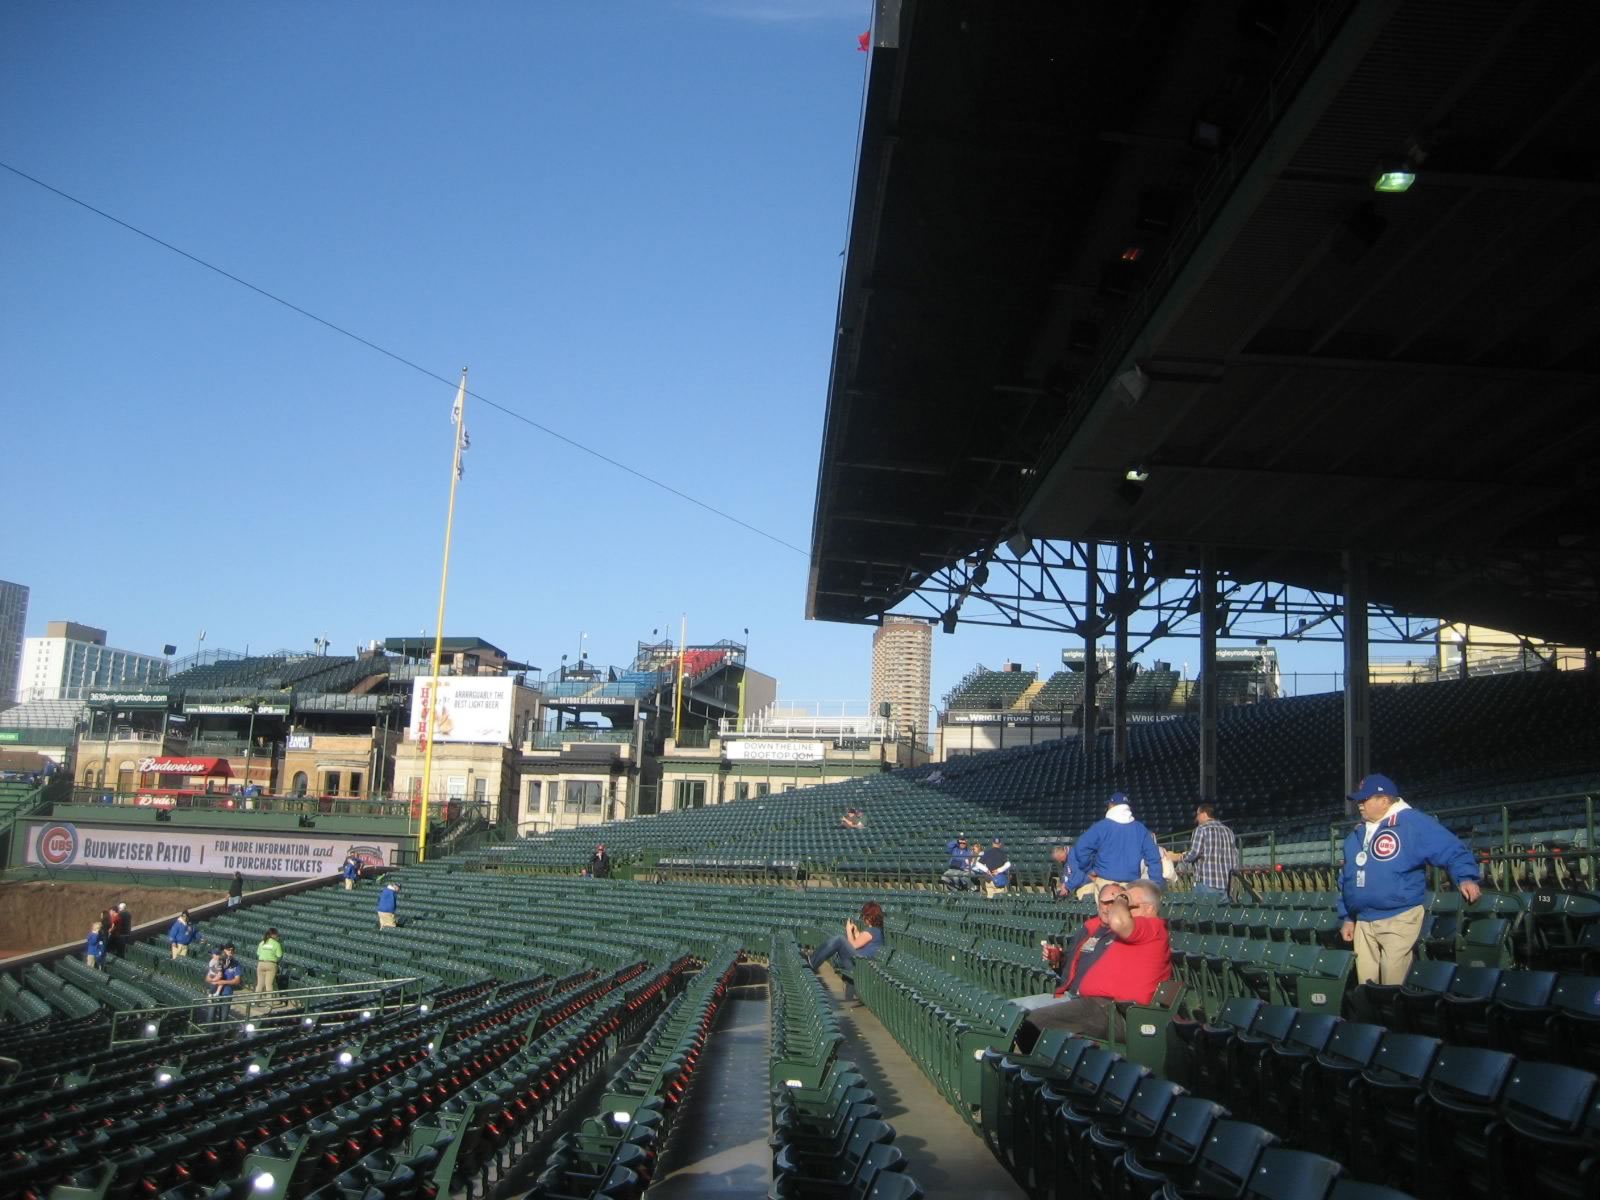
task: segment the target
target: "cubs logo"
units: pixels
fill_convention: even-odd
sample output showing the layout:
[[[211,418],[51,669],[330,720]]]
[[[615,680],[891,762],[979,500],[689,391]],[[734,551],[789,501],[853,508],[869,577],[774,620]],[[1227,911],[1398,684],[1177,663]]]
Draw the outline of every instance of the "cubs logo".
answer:
[[[367,845],[351,845],[347,853],[356,857],[361,868],[381,868],[386,865],[382,850],[378,847]]]
[[[1393,830],[1383,830],[1374,837],[1371,847],[1371,853],[1374,858],[1380,861],[1389,861],[1397,856],[1401,848],[1401,842],[1399,836]]]
[[[78,848],[78,837],[74,825],[63,823],[46,825],[40,831],[37,843],[37,849],[40,860],[46,866],[59,867],[68,865],[75,859]]]

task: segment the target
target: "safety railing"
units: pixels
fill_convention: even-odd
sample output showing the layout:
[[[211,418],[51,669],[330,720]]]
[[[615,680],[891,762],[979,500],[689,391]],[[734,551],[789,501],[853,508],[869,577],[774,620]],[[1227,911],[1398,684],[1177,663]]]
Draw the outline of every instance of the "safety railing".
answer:
[[[373,1020],[398,1011],[426,1011],[423,985],[419,977],[399,977],[352,984],[325,985],[261,992],[242,990],[228,997],[212,996],[183,1004],[113,1010],[108,1032],[110,1046],[198,1037],[229,1029],[245,1033],[287,1024],[314,1026],[329,1020]]]

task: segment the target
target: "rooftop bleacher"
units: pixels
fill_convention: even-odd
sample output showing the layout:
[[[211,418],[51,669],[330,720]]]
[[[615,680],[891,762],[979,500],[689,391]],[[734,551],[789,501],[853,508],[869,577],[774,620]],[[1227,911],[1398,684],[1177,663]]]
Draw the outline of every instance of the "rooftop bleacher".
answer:
[[[945,708],[974,711],[1002,711],[1010,708],[1037,678],[1037,672],[1011,671],[995,671],[979,666],[969,673],[945,699]]]

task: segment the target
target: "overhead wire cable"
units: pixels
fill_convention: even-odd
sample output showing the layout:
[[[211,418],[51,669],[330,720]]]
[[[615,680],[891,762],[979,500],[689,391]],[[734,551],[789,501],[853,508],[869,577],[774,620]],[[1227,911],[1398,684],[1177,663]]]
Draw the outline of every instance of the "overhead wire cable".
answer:
[[[0,168],[167,250],[256,294],[452,389],[458,386],[459,380],[448,378],[392,350],[299,305],[0,159]],[[468,394],[485,405],[606,464],[633,476],[737,526],[799,554],[808,556],[808,552],[784,539],[533,419],[525,414],[469,389]]]

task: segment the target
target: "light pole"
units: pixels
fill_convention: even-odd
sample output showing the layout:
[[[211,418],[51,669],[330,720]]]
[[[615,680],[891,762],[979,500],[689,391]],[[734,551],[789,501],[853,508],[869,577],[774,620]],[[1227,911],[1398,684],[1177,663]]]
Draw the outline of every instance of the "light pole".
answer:
[[[746,680],[749,669],[749,656],[748,651],[749,629],[745,626],[743,633],[745,639],[744,654],[744,660],[739,680],[738,715],[738,728],[742,731],[745,718]]]
[[[251,700],[248,705],[250,715],[247,736],[247,745],[244,768],[244,789],[248,789],[250,785],[250,774],[253,755],[253,733],[256,715],[260,704],[260,700]]]
[[[109,705],[105,711],[106,717],[106,722],[103,734],[103,749],[102,766],[99,775],[99,785],[102,790],[106,787],[106,776],[108,768],[109,746],[113,713]]]

